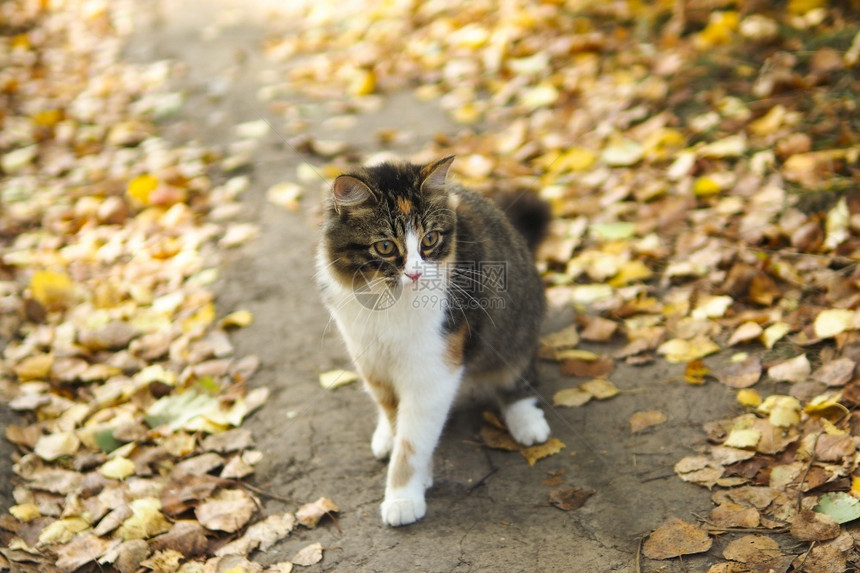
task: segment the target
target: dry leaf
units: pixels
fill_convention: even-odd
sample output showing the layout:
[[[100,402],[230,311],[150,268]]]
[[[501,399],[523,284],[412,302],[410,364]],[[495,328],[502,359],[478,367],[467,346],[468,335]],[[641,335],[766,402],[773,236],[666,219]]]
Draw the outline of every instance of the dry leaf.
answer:
[[[807,509],[802,509],[797,514],[791,525],[790,531],[792,536],[801,541],[824,541],[836,538],[840,533],[841,529],[834,519],[828,515]]]
[[[705,531],[693,525],[678,518],[671,518],[655,530],[648,538],[642,546],[642,553],[650,559],[667,559],[689,554],[702,553],[709,550],[712,544],[712,540]]]
[[[309,566],[317,563],[321,561],[323,556],[323,551],[321,543],[314,543],[305,547],[295,554],[295,555],[291,560],[293,564],[301,566]]]
[[[553,403],[556,406],[571,407],[577,407],[583,405],[592,399],[593,395],[579,387],[572,387],[563,389],[556,392],[553,397]]]
[[[304,505],[298,509],[295,516],[299,523],[309,528],[314,528],[322,517],[338,511],[337,505],[329,499],[324,497],[320,497],[316,501]]]
[[[356,372],[338,369],[324,372],[319,375],[319,384],[325,389],[329,390],[358,381],[360,378]]]
[[[580,389],[585,391],[592,395],[595,399],[602,400],[616,396],[619,392],[618,388],[610,381],[602,378],[597,378],[583,383],[579,387]]]
[[[246,524],[256,510],[256,505],[252,497],[243,490],[239,489],[223,489],[210,498],[198,505],[195,510],[195,515],[201,524],[208,529],[230,532],[235,532]]]
[[[562,441],[556,438],[551,438],[544,443],[528,447],[521,447],[520,451],[530,466],[534,466],[537,461],[546,457],[556,454],[567,446]]]
[[[786,360],[768,368],[768,376],[773,379],[778,381],[797,382],[802,382],[807,380],[811,373],[811,366],[805,354],[802,354],[790,359]]]
[[[722,383],[733,388],[746,388],[755,384],[760,379],[762,367],[759,357],[751,356],[741,362],[734,362],[723,368],[715,372],[715,377]]]
[[[548,499],[549,503],[554,506],[565,511],[570,511],[575,510],[583,506],[586,502],[596,491],[588,487],[568,486],[561,486],[550,491]]]
[[[666,416],[658,410],[647,410],[633,413],[629,420],[631,431],[631,433],[638,433],[650,427],[664,423],[666,420]]]
[[[710,374],[710,369],[706,367],[702,361],[697,359],[690,362],[685,366],[684,379],[687,383],[694,385],[700,385],[705,383],[706,376]]]

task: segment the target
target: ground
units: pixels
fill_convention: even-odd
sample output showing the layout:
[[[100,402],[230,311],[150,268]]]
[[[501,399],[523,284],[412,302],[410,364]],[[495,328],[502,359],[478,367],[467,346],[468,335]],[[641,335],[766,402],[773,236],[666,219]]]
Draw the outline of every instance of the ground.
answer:
[[[319,372],[351,366],[346,351],[315,290],[313,259],[321,195],[307,194],[298,213],[286,212],[267,205],[265,190],[291,175],[304,159],[272,133],[253,161],[253,185],[244,198],[246,219],[263,225],[260,238],[226,257],[217,304],[226,311],[245,307],[256,316],[254,326],[236,333],[237,354],[258,354],[263,365],[254,382],[273,389],[271,400],[247,422],[265,456],[252,482],[264,490],[302,503],[327,495],[339,505],[338,524],[294,536],[272,548],[262,561],[275,562],[291,556],[306,543],[319,540],[327,550],[319,571],[625,571],[635,571],[640,539],[669,517],[709,511],[708,491],[676,479],[671,466],[704,439],[700,425],[726,413],[734,397],[730,389],[714,385],[692,389],[682,380],[683,368],[660,363],[642,367],[619,367],[612,379],[628,394],[581,409],[556,409],[551,406],[552,393],[569,384],[552,364],[542,364],[540,394],[553,432],[568,448],[530,468],[518,454],[487,450],[479,444],[480,409],[455,411],[436,453],[436,483],[428,495],[428,516],[418,524],[397,530],[382,525],[378,510],[383,495],[385,465],[371,457],[369,443],[376,419],[373,404],[357,384],[326,392],[317,382]],[[223,28],[214,39],[203,39],[199,30],[225,12],[218,2],[191,10],[180,3],[167,7],[163,17],[138,33],[128,54],[133,58],[169,58],[185,62],[188,71],[182,85],[191,95],[181,117],[170,127],[176,137],[194,137],[214,146],[230,139],[235,124],[269,116],[255,97],[266,64],[259,52],[260,40],[270,32],[252,10],[242,9],[237,22]],[[368,154],[368,133],[383,127],[414,133],[411,145],[402,145],[394,151],[407,157],[437,133],[454,133],[458,129],[438,107],[405,94],[394,94],[375,112],[363,114],[345,139]],[[546,478],[563,471],[563,484],[593,487],[598,492],[579,510],[567,513],[549,505]],[[632,436],[627,422],[632,412],[657,408],[667,414],[668,422],[647,434]],[[548,333],[572,323],[573,312],[553,307],[544,329]],[[207,84],[229,75],[227,92],[216,99],[207,96]],[[684,564],[644,563],[641,570],[683,570]],[[289,508],[289,504],[266,499],[266,512]],[[309,131],[324,138],[320,117]],[[693,570],[703,567],[701,559],[688,565]]]
[[[242,193],[238,221],[259,225],[259,236],[221,253],[215,299],[219,317],[238,309],[252,312],[254,324],[231,333],[237,356],[258,355],[262,364],[250,384],[271,389],[269,399],[245,423],[263,457],[247,480],[262,501],[261,516],[287,511],[325,495],[340,509],[314,529],[297,528],[290,536],[252,558],[266,566],[288,560],[309,543],[322,543],[324,559],[302,570],[387,572],[572,571],[577,572],[704,571],[719,561],[730,536],[714,535],[714,547],[706,553],[661,561],[648,559],[642,552],[643,540],[670,517],[696,522],[714,508],[709,490],[679,479],[673,467],[679,459],[700,452],[707,442],[701,425],[746,412],[736,399],[736,389],[717,383],[694,385],[685,380],[685,366],[660,359],[638,366],[617,362],[611,378],[621,393],[608,400],[594,400],[579,409],[552,406],[555,393],[583,380],[562,374],[557,362],[540,361],[538,394],[554,436],[566,445],[563,450],[529,465],[519,453],[488,449],[481,441],[483,405],[460,408],[452,414],[435,455],[435,485],[428,493],[428,514],[421,522],[402,528],[384,527],[379,516],[387,467],[371,455],[370,438],[375,425],[375,408],[358,383],[327,391],[319,385],[319,373],[351,366],[346,350],[318,295],[314,278],[314,260],[323,195],[329,191],[324,163],[282,127],[286,117],[306,123],[304,131],[313,140],[339,140],[365,158],[384,150],[407,158],[427,149],[428,142],[454,141],[466,131],[434,98],[417,99],[409,89],[381,94],[381,103],[356,112],[349,127],[330,118],[343,115],[343,104],[314,100],[295,92],[272,107],[259,94],[283,81],[293,62],[264,57],[265,39],[289,36],[302,9],[271,0],[177,0],[173,2],[133,2],[134,32],[122,54],[127,61],[148,63],[164,59],[179,63],[183,72],[172,79],[172,88],[186,95],[181,111],[157,124],[163,136],[179,145],[194,139],[207,148],[225,150],[236,138],[236,125],[264,120],[271,128],[240,173],[250,176],[251,186]],[[270,202],[266,192],[277,183],[297,180],[297,173],[309,174],[297,209],[284,209]],[[563,510],[550,503],[550,493],[562,485],[593,489],[595,494],[576,510]],[[551,304],[542,332],[552,334],[577,320],[572,304]],[[663,412],[667,421],[641,432],[631,432],[631,414],[652,410]],[[694,200],[669,204],[667,221],[699,200],[707,202],[722,179],[716,177]],[[13,484],[12,444],[0,442],[0,480]],[[619,335],[612,342],[579,344],[578,348],[609,356],[622,346]],[[4,401],[0,403],[0,424],[21,423]],[[0,488],[0,508],[5,512],[13,503],[10,488]],[[700,164],[721,166],[722,154],[699,156]],[[708,360],[713,371],[730,360],[724,353]],[[383,146],[379,130],[400,134]],[[587,208],[594,214],[601,209],[592,196]],[[346,2],[342,10],[355,10],[361,2]],[[706,227],[708,211],[701,209],[699,222]],[[580,321],[594,311],[578,309]],[[581,213],[570,208],[569,222]]]

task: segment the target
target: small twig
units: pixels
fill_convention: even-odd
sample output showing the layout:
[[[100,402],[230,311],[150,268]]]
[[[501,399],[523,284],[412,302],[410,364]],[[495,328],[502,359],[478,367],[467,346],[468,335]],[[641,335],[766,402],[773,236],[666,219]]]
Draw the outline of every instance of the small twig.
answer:
[[[242,482],[237,480],[237,484],[253,492],[266,497],[287,503],[294,503],[297,501],[294,499],[285,497],[262,489],[258,487],[245,482]]]
[[[672,473],[668,473],[650,477],[640,479],[640,483],[646,483],[652,481],[669,478],[676,475],[673,471]]]
[[[798,485],[798,493],[796,507],[797,512],[800,512],[802,505],[803,493],[803,485],[808,475],[815,460],[815,452],[819,438],[820,438],[823,432],[819,432],[816,436],[811,449],[810,458],[803,475]]]
[[[803,570],[802,569],[804,564],[810,554],[812,550],[815,546],[816,545],[816,541],[812,541],[808,549],[801,560],[801,561],[795,569],[797,571]]]
[[[643,539],[641,536],[638,541],[637,550],[636,552],[634,565],[635,567],[635,573],[641,573],[641,554],[643,543]]]
[[[495,465],[491,458],[488,450],[484,448],[484,452],[487,458],[488,462],[491,467],[490,471],[479,480],[467,488],[467,492],[470,493],[479,487],[480,487],[493,475],[499,470],[499,467]]]
[[[760,527],[749,528],[733,527],[721,527],[709,524],[704,529],[709,533],[785,533],[791,530],[789,527],[772,528]]]

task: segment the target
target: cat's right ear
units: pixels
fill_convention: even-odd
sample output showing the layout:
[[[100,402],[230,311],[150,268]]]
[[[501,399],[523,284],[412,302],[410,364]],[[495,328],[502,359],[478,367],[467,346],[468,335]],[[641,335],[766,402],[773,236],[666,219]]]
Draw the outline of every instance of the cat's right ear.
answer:
[[[360,180],[352,176],[346,175],[340,175],[335,180],[333,187],[334,206],[339,215],[342,209],[354,206],[362,203],[373,197],[373,193],[367,185]]]

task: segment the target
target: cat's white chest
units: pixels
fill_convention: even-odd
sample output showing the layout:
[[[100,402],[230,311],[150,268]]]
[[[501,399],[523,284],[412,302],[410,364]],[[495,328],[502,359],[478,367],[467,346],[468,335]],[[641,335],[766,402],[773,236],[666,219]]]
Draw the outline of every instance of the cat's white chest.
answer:
[[[399,380],[409,379],[408,374],[418,368],[424,368],[441,361],[445,350],[445,338],[443,332],[445,312],[439,303],[428,303],[427,298],[409,287],[398,293],[387,293],[393,298],[385,299],[363,296],[332,282],[329,289],[327,304],[354,360],[365,375],[383,378],[397,385]]]

